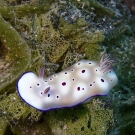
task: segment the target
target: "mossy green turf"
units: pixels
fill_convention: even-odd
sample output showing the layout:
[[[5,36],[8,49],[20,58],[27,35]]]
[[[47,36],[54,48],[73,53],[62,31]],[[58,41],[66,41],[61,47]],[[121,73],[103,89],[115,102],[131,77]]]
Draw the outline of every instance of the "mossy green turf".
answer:
[[[97,99],[98,100],[93,100],[92,103],[90,103],[86,105],[80,105],[79,107],[69,108],[59,110],[48,112],[46,118],[48,122],[50,127],[51,127],[52,131],[55,135],[64,135],[62,134],[69,135],[79,135],[77,134],[84,135],[105,135],[109,127],[113,125],[113,111],[108,109],[109,108],[105,109],[104,107],[105,103],[104,103]]]
[[[4,78],[4,75],[3,78],[3,82],[0,83],[0,93],[1,93],[3,89],[19,77],[24,71],[28,65],[28,64],[30,61],[31,54],[29,49],[25,41],[24,40],[14,28],[0,16],[0,36],[1,42],[3,42],[5,46],[6,49],[8,50],[7,55],[8,59],[7,60],[8,63],[13,63],[12,66],[12,74],[8,77],[10,78]]]

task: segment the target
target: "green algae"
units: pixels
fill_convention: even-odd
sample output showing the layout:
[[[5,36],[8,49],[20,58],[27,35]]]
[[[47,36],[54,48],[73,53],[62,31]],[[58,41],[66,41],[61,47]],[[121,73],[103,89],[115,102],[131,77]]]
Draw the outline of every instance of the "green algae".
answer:
[[[0,110],[1,114],[3,114],[7,120],[8,121],[12,121],[20,119],[21,116],[25,113],[27,109],[27,105],[22,102],[16,93],[12,94],[9,95],[9,96],[2,100],[1,99]]]
[[[57,11],[58,13],[59,8],[57,4],[55,5],[54,3],[54,6],[51,6],[51,10],[45,14],[42,14],[38,16],[36,15],[34,18],[33,24],[32,25],[29,21],[28,23],[30,24],[28,29],[29,29],[33,29],[33,33],[34,33],[31,40],[34,41],[36,46],[39,46],[36,48],[40,49],[41,53],[45,53],[46,58],[50,61],[52,65],[60,61],[65,63],[67,62],[66,57],[64,60],[64,57],[68,50],[72,50],[75,48],[74,52],[78,52],[78,54],[83,56],[83,57],[80,58],[84,58],[84,55],[81,54],[84,53],[85,53],[87,58],[91,60],[92,59],[94,58],[95,60],[99,59],[99,53],[100,47],[97,49],[93,48],[89,54],[87,50],[87,48],[90,48],[90,43],[92,47],[93,46],[96,46],[92,44],[98,44],[103,40],[104,34],[102,31],[92,32],[89,33],[85,32],[87,28],[88,24],[83,18],[78,18],[77,23],[78,24],[71,24],[67,22],[61,17],[59,20],[59,24],[57,29],[55,28],[51,19],[52,18],[58,14]],[[80,51],[76,50],[80,47],[83,47],[84,45],[86,49],[80,49]],[[91,57],[94,53],[91,54],[91,52],[94,52],[93,49],[95,49],[95,57]],[[31,32],[28,30],[28,34],[27,37],[30,37]],[[40,61],[39,59],[39,63],[42,63],[42,60]],[[41,56],[41,59],[44,57],[42,56]],[[44,64],[47,65],[47,63]],[[39,64],[40,66],[42,65],[40,64]],[[24,18],[27,19],[29,18]]]
[[[18,17],[16,18],[20,18],[26,15],[30,15],[30,17],[33,13],[33,15],[35,14],[39,14],[47,12],[50,8],[49,4],[45,4],[47,3],[40,5],[32,5],[26,4],[28,5],[13,6],[0,6],[0,12],[2,16],[5,20],[10,20],[8,19],[13,20],[11,19]]]
[[[99,44],[87,44],[86,47],[85,51],[87,58],[91,60],[92,58],[92,60],[96,60],[99,61],[100,57],[99,53],[100,49],[100,48]]]
[[[0,118],[0,135],[4,135],[5,132],[8,125],[7,121],[5,121],[1,116]]]
[[[64,69],[72,65],[80,60],[82,60],[82,57],[83,59],[85,55],[82,55],[78,53],[71,50],[69,51],[68,51],[65,57],[64,62],[62,68],[63,69]]]
[[[21,100],[17,93],[13,93],[15,94],[11,94],[8,96],[3,98],[0,102],[0,115],[2,120],[1,119],[0,125],[3,125],[3,129],[4,130],[0,130],[0,133],[5,131],[7,127],[8,124],[9,126],[9,123],[11,127],[12,123],[17,122],[20,120],[23,121],[26,119],[30,119],[32,122],[37,121],[38,121],[42,113],[39,111],[29,106]],[[4,119],[5,122],[3,122]],[[0,128],[1,129],[1,126]]]
[[[110,8],[104,6],[97,1],[95,0],[88,0],[88,1],[91,6],[91,7],[95,8],[95,9],[98,14],[98,16],[102,16],[106,15],[111,17],[115,17],[118,13],[116,12]]]
[[[84,19],[80,18],[77,20],[77,24],[73,24],[69,23],[62,18],[60,18],[59,27],[60,30],[62,34],[66,37],[72,38],[70,37],[72,36],[76,36],[76,33],[78,36],[81,32],[85,31],[79,27],[81,26],[82,27],[87,25],[87,24],[85,21],[82,26],[80,23],[81,19],[83,22],[83,20]]]
[[[50,127],[51,127],[52,131],[55,135],[77,135],[79,134],[84,135],[105,135],[109,127],[113,125],[114,121],[113,120],[113,111],[108,109],[105,109],[104,107],[105,103],[97,99],[98,100],[93,100],[92,103],[87,104],[86,106],[84,105],[80,105],[80,106],[68,109],[62,109],[58,111],[56,110],[57,111],[48,112],[46,118],[48,122]]]
[[[1,79],[0,86],[0,91],[19,77],[24,71],[28,65],[30,61],[30,51],[26,43],[23,39],[17,32],[8,22],[4,21],[2,17],[0,17],[0,38],[3,45],[4,43],[4,45],[7,50],[6,57],[7,58],[3,61],[10,64],[6,67],[8,73],[5,74],[9,74],[8,76],[3,74]],[[6,72],[4,70],[2,71],[1,69],[1,73],[4,72],[2,73]]]
[[[103,135],[108,134],[106,133],[109,128],[109,127],[113,126],[114,122],[113,114],[113,110],[111,110],[108,108],[105,109],[105,103],[97,99],[96,101],[95,98],[92,102],[92,105],[89,104],[87,105],[90,110],[91,120],[90,129],[91,127],[91,135],[95,135],[95,134],[99,135]]]
[[[133,128],[135,118],[133,114],[134,114],[135,108],[134,109],[135,95],[135,77],[134,79],[135,74],[134,70],[134,66],[132,67],[133,62],[134,64],[135,58],[135,52],[134,54],[135,48],[135,40],[134,36],[131,36],[123,34],[124,35],[120,36],[120,39],[115,39],[116,43],[115,42],[115,47],[113,46],[112,45],[108,47],[108,50],[113,50],[113,51],[115,54],[115,56],[119,62],[118,66],[117,67],[117,74],[119,79],[119,83],[111,95],[115,96],[114,97],[114,101],[112,104],[113,110],[114,110],[116,114],[114,118],[119,122],[115,122],[111,132],[110,134],[112,135],[114,134],[118,135],[121,134],[125,135],[129,132],[132,135],[134,135],[135,132],[134,127]],[[114,38],[112,41],[112,39],[108,42],[111,42],[113,45],[114,43]],[[130,132],[129,130],[128,128],[130,128]]]
[[[119,16],[118,12],[113,10],[113,9],[110,8],[102,5],[101,3],[96,0],[86,0],[88,1],[83,0],[80,2],[86,9],[87,7],[89,11],[94,10],[95,10],[95,14],[96,12],[99,18],[100,15],[100,17],[106,15],[110,17],[116,17],[117,14]],[[73,1],[69,0],[71,2],[77,6],[79,6],[79,2],[76,2],[76,0],[71,0]]]
[[[20,121],[14,126],[13,130],[12,130],[14,134],[21,135],[35,135],[33,134],[38,135],[54,135],[51,130],[49,126],[48,125],[48,124],[45,120],[41,122],[37,121],[39,122],[34,123],[27,119],[24,120],[26,121]]]
[[[0,1],[0,6],[4,6],[5,5],[5,1],[3,0]]]
[[[42,23],[41,25],[43,26],[42,29],[42,40],[41,38],[42,43],[45,47],[46,56],[47,56],[50,61],[50,62],[54,63],[58,61],[60,58],[67,50],[69,48],[70,42],[60,35],[59,31],[58,31],[54,29],[52,24],[50,20],[50,14],[44,14],[46,15],[41,15]],[[49,20],[45,22],[44,22],[45,20]]]
[[[82,47],[82,49],[81,49],[86,55],[87,59],[92,60],[99,60],[99,56],[100,48],[99,43],[103,41],[104,39],[104,31],[98,31],[98,30],[93,32],[91,31],[86,32],[85,29],[86,29],[88,24],[82,19],[84,18],[80,18],[78,19],[76,24],[71,24],[67,22],[61,18],[60,21],[60,23],[59,28],[62,34],[63,35],[69,39],[70,39],[71,45],[72,43],[72,48],[78,48]],[[65,60],[64,62],[66,63]]]

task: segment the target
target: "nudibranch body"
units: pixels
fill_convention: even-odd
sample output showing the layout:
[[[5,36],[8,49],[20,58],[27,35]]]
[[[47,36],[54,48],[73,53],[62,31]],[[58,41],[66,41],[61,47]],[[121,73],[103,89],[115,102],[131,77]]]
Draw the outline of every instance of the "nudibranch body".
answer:
[[[118,80],[118,79],[114,71],[114,67],[112,67],[113,63],[117,62],[113,60],[109,54],[106,58],[104,54],[99,62],[86,60],[82,60],[69,67],[63,71],[59,73],[57,73],[46,78],[43,78],[44,69],[41,69],[40,75],[39,77],[35,74],[32,72],[27,72],[22,75],[19,79],[17,83],[17,89],[20,96],[24,101],[33,107],[34,107],[40,110],[45,111],[55,108],[69,107],[74,106],[85,101],[89,98],[96,95],[104,95],[108,94],[111,89],[117,84]]]

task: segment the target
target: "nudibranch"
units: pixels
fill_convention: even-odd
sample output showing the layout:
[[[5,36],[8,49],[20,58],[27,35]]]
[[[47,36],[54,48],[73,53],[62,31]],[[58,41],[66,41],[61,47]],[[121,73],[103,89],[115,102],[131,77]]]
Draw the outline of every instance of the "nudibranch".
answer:
[[[112,88],[117,84],[118,80],[118,79],[115,72],[114,71],[114,67],[113,65],[116,61],[112,59],[111,55],[107,55],[107,56],[103,55],[100,61],[100,62],[86,60],[82,60],[76,63],[64,70],[60,72],[50,76],[46,78],[43,78],[44,72],[44,68],[41,69],[39,77],[34,73],[32,72],[27,72],[22,75],[18,80],[17,85],[17,90],[21,98],[28,104],[37,109],[44,111],[51,110],[49,109],[68,107],[74,106],[85,101],[89,98],[96,95],[107,95]]]

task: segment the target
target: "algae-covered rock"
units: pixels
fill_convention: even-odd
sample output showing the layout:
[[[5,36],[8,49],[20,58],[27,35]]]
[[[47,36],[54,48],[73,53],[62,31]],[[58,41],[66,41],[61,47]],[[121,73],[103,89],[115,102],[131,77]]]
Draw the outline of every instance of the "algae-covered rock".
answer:
[[[0,135],[4,135],[5,132],[8,125],[7,121],[5,121],[1,116],[0,118]]]
[[[29,106],[21,100],[17,93],[13,93],[15,94],[11,94],[5,98],[3,98],[0,102],[1,103],[0,106],[0,115],[4,117],[6,120],[8,122],[16,120],[19,120],[20,118],[25,119],[29,114],[30,119],[33,121],[38,121],[41,114],[41,112]]]
[[[85,54],[80,54],[71,50],[72,51],[68,51],[65,57],[65,58],[62,69],[64,69],[72,65],[85,57]]]
[[[117,73],[119,80],[119,82],[117,86],[111,94],[109,98],[113,97],[112,107],[115,113],[115,122],[113,127],[110,133],[110,135],[125,135],[129,133],[129,134],[134,135],[135,133],[134,126],[134,122],[135,118],[133,114],[134,114],[135,109],[134,105],[135,101],[135,80],[134,75],[135,77],[134,65],[132,68],[132,63],[134,63],[135,59],[135,52],[134,54],[135,46],[135,41],[133,37],[132,36],[122,35],[120,40],[119,38],[115,44],[115,46],[110,46],[109,45],[108,50],[112,49],[115,54],[115,57],[118,59],[119,63],[117,67]],[[111,39],[112,44],[114,43],[113,39],[112,41]]]
[[[18,33],[8,22],[4,21],[2,17],[0,17],[0,42],[1,40],[0,49],[2,49],[6,51],[1,55],[0,56],[0,64],[1,62],[0,71],[0,92],[2,92],[2,91],[6,86],[10,84],[20,76],[24,71],[27,67],[30,61],[30,59],[31,55],[30,50],[27,45],[23,38],[18,34]]]
[[[50,13],[48,13],[43,15],[43,14],[39,16],[40,21],[41,19],[41,24],[40,24],[36,27],[35,25],[35,28],[43,26],[41,27],[42,31],[40,31],[41,33],[38,32],[37,35],[38,38],[40,35],[40,41],[42,46],[44,46],[46,54],[46,55],[50,61],[50,62],[54,63],[57,62],[60,58],[67,50],[69,48],[70,42],[60,35],[59,31],[54,29],[52,23],[50,19],[51,19],[51,17]],[[39,31],[39,28],[38,29]]]
[[[39,121],[35,123],[32,122],[26,119],[25,121],[20,121],[14,126],[12,131],[13,131],[14,134],[19,135],[54,135],[51,130],[49,126],[48,125],[48,124],[45,120]]]
[[[15,19],[17,18],[15,17],[20,18],[26,15],[30,16],[33,15],[34,17],[34,14],[39,14],[47,12],[50,8],[50,3],[54,2],[53,1],[53,0],[49,1],[45,1],[44,4],[38,5],[39,4],[34,5],[30,4],[25,5],[24,3],[24,5],[14,6],[6,6],[8,5],[4,6],[0,6],[0,12],[3,18],[7,20],[12,20],[13,18]]]
[[[111,110],[108,108],[105,109],[105,103],[100,101],[100,100],[97,99],[96,101],[95,98],[92,102],[92,104],[89,104],[87,105],[90,110],[90,115],[91,115],[90,119],[91,121],[90,125],[91,133],[93,135],[97,134],[95,135],[103,135],[108,134],[106,133],[109,128],[109,127],[113,126],[114,122],[113,114],[113,110]]]
[[[55,135],[79,135],[77,134],[84,135],[105,135],[108,129],[108,128],[112,126],[114,121],[113,120],[113,111],[108,109],[105,109],[104,107],[105,103],[104,103],[97,99],[98,100],[93,100],[92,103],[90,103],[85,106],[81,105],[77,107],[58,110],[47,113],[47,114],[46,118],[48,122],[50,127],[51,127],[52,131]]]
[[[8,96],[4,95],[0,101],[0,135],[3,135],[6,130],[6,129],[9,124],[13,126],[13,122],[16,126],[15,127],[19,126],[17,125],[20,119],[20,121],[25,121],[23,120],[28,119],[32,122],[38,121],[42,113],[42,112],[39,111],[29,106],[21,100],[17,93],[13,93],[15,94],[11,94]],[[12,126],[11,130],[13,131],[14,129]],[[20,128],[19,130],[21,130]]]
[[[1,0],[0,2],[0,6],[4,6],[6,4],[4,0]]]

